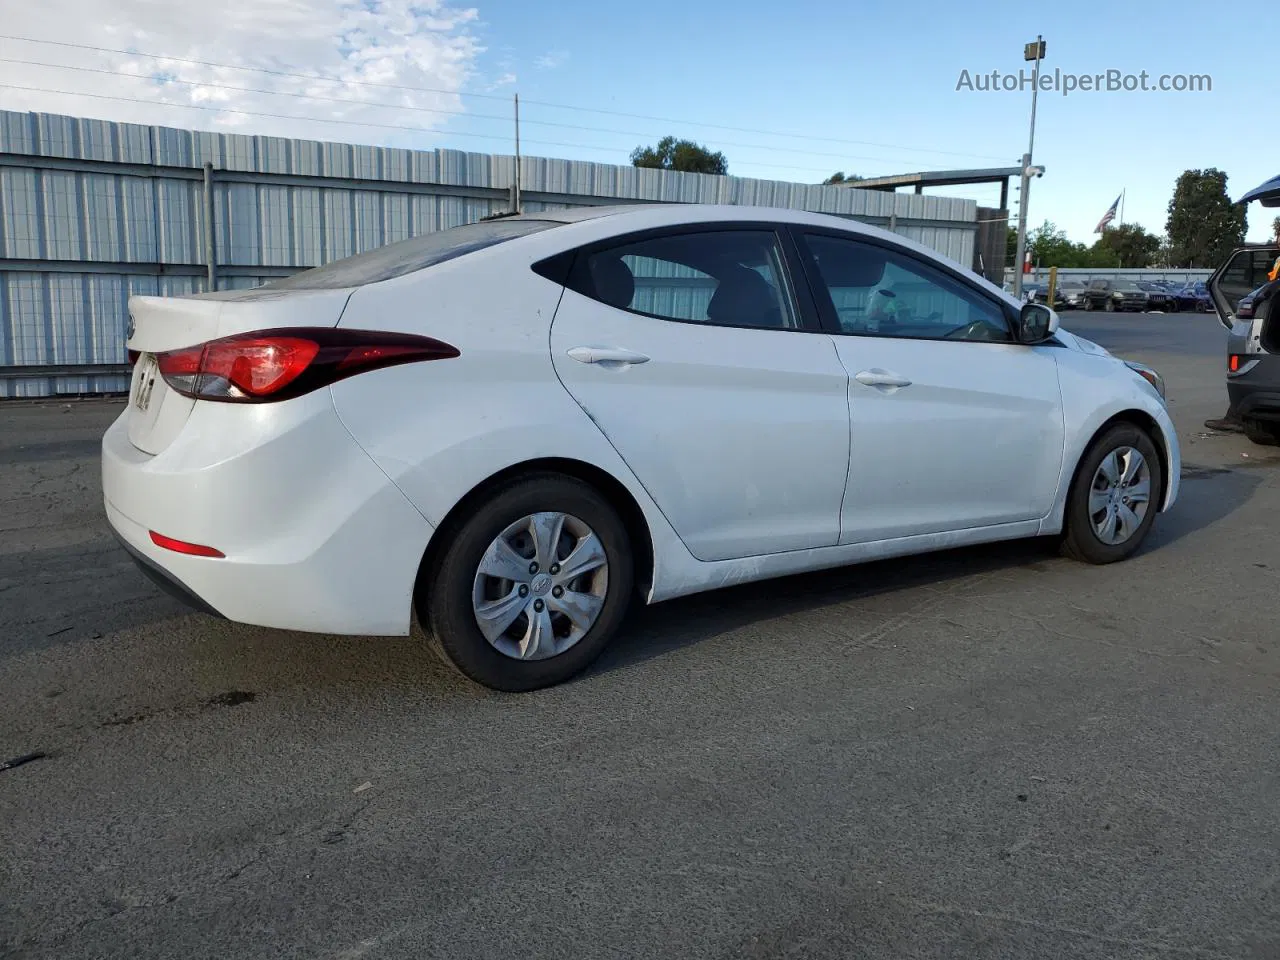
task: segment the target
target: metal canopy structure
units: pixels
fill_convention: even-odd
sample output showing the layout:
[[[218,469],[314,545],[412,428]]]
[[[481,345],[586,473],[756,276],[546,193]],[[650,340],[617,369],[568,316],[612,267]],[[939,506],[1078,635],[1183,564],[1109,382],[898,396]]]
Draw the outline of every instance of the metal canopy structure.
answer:
[[[994,183],[998,183],[1001,188],[1000,209],[1008,209],[1008,178],[1022,176],[1023,170],[1021,165],[1003,168],[991,168],[918,172],[843,182],[837,185],[859,189],[894,192],[901,187],[913,187],[916,194],[922,194],[925,187]]]

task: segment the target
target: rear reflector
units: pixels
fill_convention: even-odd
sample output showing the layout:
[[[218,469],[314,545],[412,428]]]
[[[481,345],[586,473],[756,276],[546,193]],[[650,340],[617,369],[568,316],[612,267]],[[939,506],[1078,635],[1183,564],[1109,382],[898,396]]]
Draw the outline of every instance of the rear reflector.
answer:
[[[1240,355],[1229,355],[1229,372],[1238,372],[1240,365]]]
[[[186,555],[215,558],[224,558],[225,554],[215,548],[183,541],[168,537],[153,531],[149,531],[150,538],[155,545]]]
[[[406,334],[324,328],[290,328],[241,334],[157,355],[159,371],[170,387],[188,397],[229,402],[262,402],[290,399],[359,373],[404,363],[458,357],[460,353],[455,347],[432,338]]]

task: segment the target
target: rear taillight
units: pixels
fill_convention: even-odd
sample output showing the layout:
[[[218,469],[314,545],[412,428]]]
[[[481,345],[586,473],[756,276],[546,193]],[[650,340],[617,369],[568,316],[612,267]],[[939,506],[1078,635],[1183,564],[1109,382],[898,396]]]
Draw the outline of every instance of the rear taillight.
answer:
[[[1228,361],[1229,373],[1235,373],[1239,371],[1241,363],[1241,355],[1230,354]]]
[[[135,365],[140,356],[140,351],[129,349],[127,352],[128,363],[131,367]]]
[[[1248,301],[1238,304],[1236,315],[1236,319],[1252,319],[1254,314],[1252,301]]]
[[[157,355],[158,368],[169,387],[191,398],[235,402],[261,402],[290,399],[356,374],[397,364],[456,357],[460,355],[457,348],[432,338],[406,334],[323,328],[291,328],[241,334]]]

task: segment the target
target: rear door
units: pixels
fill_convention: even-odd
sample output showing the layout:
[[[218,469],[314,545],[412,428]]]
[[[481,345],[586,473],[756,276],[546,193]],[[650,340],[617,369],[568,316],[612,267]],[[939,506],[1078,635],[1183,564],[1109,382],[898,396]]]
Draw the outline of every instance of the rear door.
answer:
[[[847,375],[828,336],[817,329],[811,302],[799,300],[783,237],[769,224],[705,225],[622,237],[578,251],[550,333],[553,364],[564,385],[618,451],[697,559],[711,561],[836,545],[848,462],[849,434]]]

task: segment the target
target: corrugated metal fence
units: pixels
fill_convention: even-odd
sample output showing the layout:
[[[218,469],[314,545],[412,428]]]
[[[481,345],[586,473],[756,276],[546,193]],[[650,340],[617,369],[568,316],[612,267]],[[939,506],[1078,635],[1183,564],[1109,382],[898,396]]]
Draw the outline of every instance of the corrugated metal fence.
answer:
[[[448,150],[419,151],[182,130],[42,114],[0,111],[0,397],[125,390],[124,331],[130,294],[181,295],[209,290],[252,286],[414,235],[458,226],[510,208],[516,158]],[[772,206],[837,214],[887,227],[972,266],[977,204],[967,200],[663,171],[585,162],[527,157],[521,159],[521,192],[524,211],[625,202],[693,202]]]

